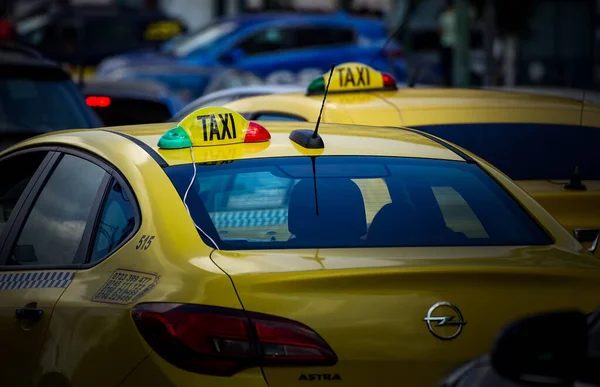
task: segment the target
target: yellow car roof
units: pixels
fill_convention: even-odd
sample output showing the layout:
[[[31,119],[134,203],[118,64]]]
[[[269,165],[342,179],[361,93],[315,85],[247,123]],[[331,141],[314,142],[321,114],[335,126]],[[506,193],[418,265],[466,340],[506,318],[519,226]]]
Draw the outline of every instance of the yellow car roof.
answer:
[[[380,126],[408,126],[483,123],[525,123],[579,125],[600,127],[600,107],[570,98],[510,91],[444,88],[399,88],[391,75],[380,72],[362,63],[345,63],[336,66],[330,71],[314,79],[305,92],[249,97],[230,102],[223,106],[244,113],[282,113],[299,116],[306,120],[315,120],[319,112],[326,88],[328,90],[326,103],[323,112],[323,122],[330,122]]]
[[[320,124],[319,132],[325,144],[325,148],[316,150],[303,148],[290,140],[289,136],[292,131],[298,129],[314,129],[315,123],[256,121],[271,133],[271,140],[263,142],[193,147],[195,162],[211,162],[227,160],[312,155],[350,155],[412,157],[464,161],[461,156],[445,146],[420,134],[402,129],[333,124]],[[174,149],[160,149],[158,145],[161,136],[176,124],[157,124],[120,127],[113,127],[109,130],[118,131],[135,137],[153,149],[170,165],[175,165],[191,163],[190,148]]]
[[[402,89],[397,91],[363,92],[359,91],[350,93],[328,94],[323,114],[323,122],[332,122],[367,125],[398,126],[413,126],[439,124],[509,122],[522,123],[544,123],[577,125],[581,123],[582,105],[580,101],[560,97],[536,95],[514,92],[506,92],[482,90],[417,88],[418,89]],[[321,105],[323,96],[300,93],[283,94],[249,97],[230,102],[223,106],[241,112],[270,111],[295,113],[315,121]],[[600,117],[600,108],[586,103],[586,112]],[[600,120],[594,120],[587,125],[600,126]]]
[[[6,151],[36,145],[57,144],[83,146],[88,149],[105,149],[117,153],[128,152],[128,148],[124,148],[118,137],[107,136],[109,132],[116,132],[129,137],[150,152],[160,155],[166,164],[171,165],[187,164],[192,162],[191,148],[193,150],[193,162],[213,162],[242,159],[321,155],[331,156],[352,155],[406,157],[423,158],[463,161],[468,157],[458,150],[433,137],[408,129],[336,124],[320,124],[319,133],[325,145],[322,149],[311,149],[300,145],[290,139],[290,134],[297,129],[305,129],[312,133],[315,127],[314,123],[304,122],[248,121],[231,110],[218,107],[200,109],[208,112],[216,111],[239,116],[237,141],[224,138],[218,140],[211,138],[202,139],[202,130],[198,139],[199,144],[181,146],[170,149],[164,145],[165,138],[185,126],[186,119],[198,128],[198,111],[192,113],[179,123],[163,123],[80,130],[69,130],[49,133],[26,140]],[[269,139],[256,142],[246,142],[240,140],[241,126],[250,124],[267,130]],[[110,146],[106,141],[114,141],[114,147]]]

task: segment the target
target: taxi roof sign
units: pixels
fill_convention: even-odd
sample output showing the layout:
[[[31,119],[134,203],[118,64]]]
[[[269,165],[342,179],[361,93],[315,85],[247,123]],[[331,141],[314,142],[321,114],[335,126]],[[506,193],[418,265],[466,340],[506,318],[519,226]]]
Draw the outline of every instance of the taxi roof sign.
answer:
[[[240,114],[227,108],[214,106],[202,108],[191,113],[180,121],[178,125],[165,133],[158,142],[158,147],[162,149],[177,149],[193,147],[200,147],[269,141],[271,136],[267,129],[257,123],[248,121]]]
[[[380,72],[365,64],[354,62],[350,62],[334,66],[329,93],[357,92],[358,91],[374,91],[397,90],[396,81],[392,76],[386,73]],[[329,74],[328,72],[313,80],[308,87],[307,91],[307,95],[321,94],[325,92],[326,78]]]

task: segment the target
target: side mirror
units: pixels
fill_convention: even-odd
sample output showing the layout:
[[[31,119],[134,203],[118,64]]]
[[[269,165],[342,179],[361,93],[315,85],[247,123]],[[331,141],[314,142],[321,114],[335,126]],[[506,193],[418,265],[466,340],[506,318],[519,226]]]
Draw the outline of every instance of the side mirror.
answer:
[[[573,231],[574,235],[578,241],[583,243],[586,242],[592,242],[591,247],[587,249],[592,253],[596,253],[600,239],[600,229],[574,229]]]
[[[245,54],[243,50],[238,48],[235,48],[223,54],[219,57],[219,59],[222,63],[230,65],[230,64],[234,64],[241,60],[244,56],[244,54]]]
[[[571,385],[579,377],[586,358],[587,344],[587,323],[586,314],[576,311],[545,313],[522,319],[506,326],[497,337],[490,355],[490,362],[495,371],[500,375],[510,380],[520,383],[536,384],[548,386]]]

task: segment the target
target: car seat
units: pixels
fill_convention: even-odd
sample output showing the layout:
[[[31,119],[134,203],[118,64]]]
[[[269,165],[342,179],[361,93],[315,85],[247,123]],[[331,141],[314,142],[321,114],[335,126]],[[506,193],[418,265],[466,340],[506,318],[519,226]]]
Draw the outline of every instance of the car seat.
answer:
[[[366,216],[362,194],[358,186],[350,179],[330,178],[317,180],[318,214],[316,210],[314,179],[306,179],[297,183],[291,192],[288,216],[288,226],[290,233],[294,235],[294,241],[300,245],[304,242],[311,243],[317,241],[334,245],[338,244],[349,245],[360,243],[361,239],[367,232]]]

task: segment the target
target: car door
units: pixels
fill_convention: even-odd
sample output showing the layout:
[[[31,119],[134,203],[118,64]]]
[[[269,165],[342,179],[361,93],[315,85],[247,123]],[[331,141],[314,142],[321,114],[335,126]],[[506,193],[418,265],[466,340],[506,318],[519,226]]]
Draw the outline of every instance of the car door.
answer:
[[[8,218],[2,229],[2,247],[0,254],[0,337],[2,348],[0,355],[0,386],[30,386],[38,368],[39,355],[55,305],[72,280],[84,259],[87,248],[83,242],[85,233],[89,233],[110,176],[105,170],[81,157],[48,150],[18,155],[0,161],[0,176],[10,182],[0,190],[0,203],[4,219]],[[43,154],[43,160],[30,178],[27,178]],[[18,198],[19,186],[27,185]],[[4,192],[12,189],[18,192]]]

